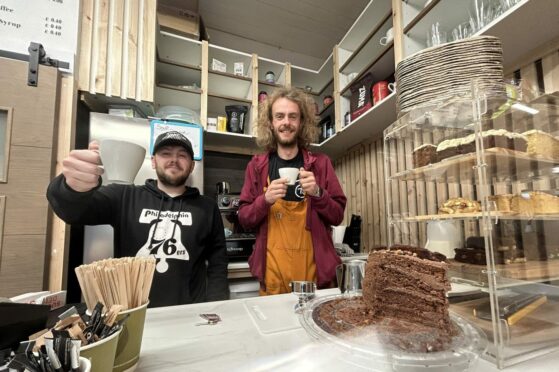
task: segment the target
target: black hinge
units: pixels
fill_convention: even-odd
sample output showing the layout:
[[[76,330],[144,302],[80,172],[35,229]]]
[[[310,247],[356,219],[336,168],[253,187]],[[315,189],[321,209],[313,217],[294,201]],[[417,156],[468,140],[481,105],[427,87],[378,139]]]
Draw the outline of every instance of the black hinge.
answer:
[[[69,64],[65,62],[60,62],[57,60],[46,56],[46,53],[43,47],[40,43],[31,42],[28,48],[29,55],[28,86],[37,86],[38,82],[39,64],[58,68],[59,67],[69,68]]]
[[[68,62],[59,61],[46,56],[46,53],[43,47],[40,43],[31,42],[28,48],[29,55],[25,54],[17,53],[5,50],[0,50],[0,57],[2,57],[24,61],[29,61],[28,82],[28,86],[38,86],[38,81],[39,65],[53,66],[52,67],[68,69],[70,65]]]

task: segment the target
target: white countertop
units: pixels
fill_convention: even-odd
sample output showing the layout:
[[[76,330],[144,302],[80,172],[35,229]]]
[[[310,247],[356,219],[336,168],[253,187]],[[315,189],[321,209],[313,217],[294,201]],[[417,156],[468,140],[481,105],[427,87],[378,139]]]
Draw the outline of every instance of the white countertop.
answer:
[[[293,294],[252,298],[152,309],[148,309],[145,327],[140,361],[137,371],[279,371],[356,371],[362,369],[343,360],[337,351],[313,341],[299,324],[297,316],[292,310],[296,300]],[[559,363],[559,351],[505,369],[506,372],[529,372],[556,371]],[[198,315],[203,313],[215,313],[221,316],[222,321],[215,325],[195,325],[204,322]],[[499,371],[495,365],[485,360],[480,360],[474,370],[486,372]],[[273,319],[261,320],[251,315],[256,311],[263,313],[262,319],[271,311],[274,315]],[[318,296],[339,293],[338,288],[318,291]]]
[[[228,269],[230,270],[249,269],[249,266],[247,261],[233,261],[228,264]],[[369,253],[358,253],[354,255],[353,256],[341,257],[342,262],[346,262],[352,260],[367,260],[368,254]]]

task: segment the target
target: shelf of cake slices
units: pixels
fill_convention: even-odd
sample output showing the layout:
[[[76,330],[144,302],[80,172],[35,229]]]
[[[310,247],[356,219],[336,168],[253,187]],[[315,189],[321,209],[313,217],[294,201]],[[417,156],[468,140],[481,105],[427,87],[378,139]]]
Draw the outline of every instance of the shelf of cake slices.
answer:
[[[488,198],[488,208],[487,215],[495,224],[502,220],[519,220],[531,221],[535,220],[550,221],[559,221],[559,196],[557,190],[539,190],[535,191],[522,191],[518,193],[506,193],[491,195]],[[460,220],[471,219],[478,220],[484,217],[483,209],[480,202],[466,197],[453,197],[448,199],[439,206],[437,213],[423,214],[412,213],[404,211],[394,214],[390,220],[394,223],[425,222],[440,220]]]
[[[474,181],[479,174],[479,167],[483,167],[489,178],[494,178],[500,181],[513,180],[528,180],[536,177],[551,176],[559,173],[559,125],[556,118],[559,108],[557,93],[542,96],[528,103],[501,97],[494,97],[480,102],[483,112],[476,120],[472,107],[472,100],[467,98],[459,98],[447,104],[433,108],[420,108],[405,115],[385,131],[385,144],[391,151],[391,158],[399,156],[397,150],[404,152],[405,161],[403,166],[392,170],[389,180],[412,181],[463,182],[467,180]]]

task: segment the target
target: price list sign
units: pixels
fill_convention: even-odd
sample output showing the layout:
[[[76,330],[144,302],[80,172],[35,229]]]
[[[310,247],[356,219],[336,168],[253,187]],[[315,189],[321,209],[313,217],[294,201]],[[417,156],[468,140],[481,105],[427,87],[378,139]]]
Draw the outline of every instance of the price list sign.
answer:
[[[70,63],[69,73],[73,70],[74,60],[77,47],[77,36],[79,13],[79,0],[0,0],[0,45],[0,49],[22,54],[28,54],[27,48],[30,42],[37,42],[42,44],[49,57]]]

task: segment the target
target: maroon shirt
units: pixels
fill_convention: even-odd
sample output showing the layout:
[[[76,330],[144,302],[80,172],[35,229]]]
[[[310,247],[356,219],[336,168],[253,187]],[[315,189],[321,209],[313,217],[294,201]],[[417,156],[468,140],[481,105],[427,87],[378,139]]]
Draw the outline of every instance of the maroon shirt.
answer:
[[[321,197],[309,197],[306,219],[306,227],[310,232],[312,237],[314,256],[317,272],[317,284],[319,288],[326,286],[335,279],[336,266],[342,262],[334,249],[331,232],[331,226],[339,225],[343,219],[346,199],[329,158],[323,154],[315,154],[300,148],[303,154],[305,170],[313,172],[316,182],[321,189]],[[257,229],[257,236],[254,250],[249,260],[250,271],[264,286],[264,277],[266,265],[268,221],[268,214],[270,206],[265,200],[263,188],[267,185],[269,153],[255,155],[249,163],[245,172],[245,181],[240,195],[239,221],[245,229]]]

